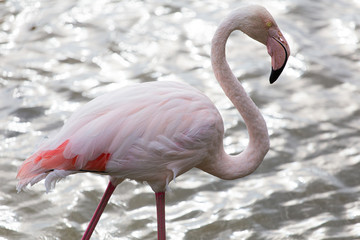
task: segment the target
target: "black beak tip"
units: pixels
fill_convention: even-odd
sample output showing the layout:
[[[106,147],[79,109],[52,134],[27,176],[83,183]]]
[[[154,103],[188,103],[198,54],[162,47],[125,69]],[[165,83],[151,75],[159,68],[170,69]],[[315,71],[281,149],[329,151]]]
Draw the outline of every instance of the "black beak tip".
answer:
[[[277,70],[272,69],[271,74],[269,80],[271,85],[272,84],[278,79],[278,78],[282,72],[283,68],[281,68]]]
[[[269,80],[271,85],[272,84],[278,79],[278,78],[281,74],[283,70],[285,67],[287,60],[287,57],[286,59],[284,63],[281,68],[280,68],[276,70],[275,70],[272,68],[271,74]],[[286,52],[286,58],[287,56],[287,54]]]

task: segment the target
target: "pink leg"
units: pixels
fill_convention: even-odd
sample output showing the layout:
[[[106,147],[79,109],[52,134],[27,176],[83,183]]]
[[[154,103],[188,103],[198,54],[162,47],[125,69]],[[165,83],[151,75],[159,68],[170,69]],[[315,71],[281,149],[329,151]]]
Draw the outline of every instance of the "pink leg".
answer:
[[[88,226],[82,238],[82,240],[89,240],[100,218],[100,217],[104,210],[110,198],[116,187],[117,186],[111,183],[113,182],[110,181],[104,194]]]
[[[166,236],[165,219],[165,192],[156,192],[155,194],[156,200],[157,214],[157,218],[158,236],[158,240],[166,240]]]

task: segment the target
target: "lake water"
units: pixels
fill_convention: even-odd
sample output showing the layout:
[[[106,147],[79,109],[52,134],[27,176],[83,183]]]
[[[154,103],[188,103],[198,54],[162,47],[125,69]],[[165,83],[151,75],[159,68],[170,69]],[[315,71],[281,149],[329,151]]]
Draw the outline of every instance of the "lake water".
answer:
[[[94,1],[10,0],[0,2],[0,182],[0,239],[80,239],[106,186],[108,177],[91,174],[78,174],[61,181],[51,193],[46,194],[43,182],[24,192],[16,193],[16,172],[23,160],[32,153],[42,139],[58,130],[73,111],[94,97],[124,86],[141,82],[170,80],[187,82],[207,94],[219,109],[224,119],[226,131],[224,141],[227,153],[238,153],[244,149],[248,141],[246,128],[240,116],[225,96],[214,78],[210,63],[210,42],[217,25],[230,10],[244,5],[246,1],[225,0],[221,1],[181,1],[159,0],[150,1],[130,0],[122,1],[100,0]],[[360,2],[356,0],[321,1],[299,0],[251,1],[263,5],[274,15],[292,50],[286,69],[276,84],[269,86],[270,60],[265,47],[247,38],[244,34],[234,33],[227,44],[228,60],[234,72],[262,112],[268,124],[271,141],[271,149],[263,163],[255,173],[245,178],[232,181],[224,181],[197,170],[189,171],[170,184],[171,191],[167,193],[167,235],[169,240],[218,239],[360,239],[360,142]],[[154,196],[149,186],[126,180],[117,188],[94,233],[93,239],[156,239],[156,220]]]

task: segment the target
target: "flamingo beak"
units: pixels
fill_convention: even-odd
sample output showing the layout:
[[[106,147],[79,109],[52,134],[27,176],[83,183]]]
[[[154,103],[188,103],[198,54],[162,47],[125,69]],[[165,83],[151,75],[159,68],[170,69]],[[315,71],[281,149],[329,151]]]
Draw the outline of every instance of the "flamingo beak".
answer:
[[[270,79],[270,84],[274,83],[278,78],[282,72],[287,62],[287,60],[290,54],[290,50],[287,42],[280,31],[278,30],[277,32],[276,30],[274,36],[269,36],[267,40],[267,46],[268,52],[271,57],[272,70],[269,81]]]

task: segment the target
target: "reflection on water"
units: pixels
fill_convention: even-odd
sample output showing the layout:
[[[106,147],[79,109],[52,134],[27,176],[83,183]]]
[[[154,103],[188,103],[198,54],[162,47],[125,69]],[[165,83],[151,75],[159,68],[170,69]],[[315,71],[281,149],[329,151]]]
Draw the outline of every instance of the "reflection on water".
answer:
[[[13,1],[0,1],[0,87],[0,167],[2,187],[0,193],[0,239],[7,239],[54,239],[79,239],[87,224],[106,186],[107,178],[90,174],[79,174],[64,180],[51,194],[44,194],[44,185],[38,184],[29,191],[19,194],[15,191],[17,168],[43,138],[57,131],[73,111],[92,98],[115,89],[138,82],[171,80],[187,82],[206,93],[216,104],[224,117],[226,132],[224,142],[229,153],[241,152],[247,143],[246,129],[239,115],[221,91],[212,74],[209,56],[212,35],[219,21],[232,9],[242,5],[240,1],[105,1]],[[360,189],[359,118],[360,89],[359,74],[360,4],[356,1],[260,1],[275,17],[292,49],[292,55],[284,72],[277,84],[270,86],[267,81],[270,67],[266,49],[239,33],[234,33],[228,43],[228,57],[230,65],[264,115],[271,135],[271,149],[261,167],[251,176],[234,181],[224,181],[195,170],[181,176],[171,185],[172,191],[167,194],[168,239],[360,239],[360,210],[359,193]],[[157,234],[153,193],[148,186],[128,181],[118,187],[95,232],[94,239],[155,239]]]

